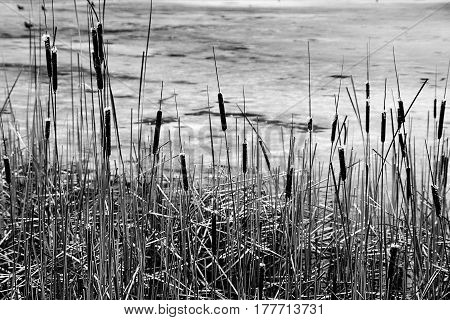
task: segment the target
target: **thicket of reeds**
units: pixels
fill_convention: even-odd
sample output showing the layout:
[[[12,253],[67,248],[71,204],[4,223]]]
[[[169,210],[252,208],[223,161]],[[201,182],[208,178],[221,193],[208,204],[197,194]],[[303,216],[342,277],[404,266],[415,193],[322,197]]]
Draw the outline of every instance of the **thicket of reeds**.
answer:
[[[429,113],[427,135],[415,137],[409,113],[416,100],[402,101],[398,76],[396,104],[385,98],[383,113],[372,112],[369,72],[362,106],[352,77],[348,87],[338,86],[334,114],[330,114],[330,129],[325,133],[314,133],[314,106],[309,105],[309,118],[305,111],[306,139],[300,142],[292,130],[285,147],[285,163],[274,163],[267,145],[260,134],[260,126],[246,117],[246,105],[225,105],[226,92],[220,92],[220,60],[216,60],[217,92],[210,88],[204,104],[220,113],[220,118],[210,114],[202,120],[210,126],[210,161],[194,166],[182,140],[182,114],[178,115],[178,132],[169,132],[167,141],[162,139],[164,112],[160,105],[154,107],[155,120],[149,137],[140,124],[137,130],[133,123],[141,123],[151,21],[150,17],[146,48],[143,52],[137,116],[130,110],[131,149],[122,148],[118,127],[117,109],[124,107],[114,104],[114,79],[109,75],[108,48],[104,41],[108,28],[102,24],[105,7],[96,9],[88,3],[90,67],[83,66],[78,53],[71,71],[73,83],[90,83],[95,90],[88,92],[83,85],[72,91],[73,117],[63,141],[57,140],[58,72],[56,26],[33,33],[40,39],[30,51],[45,56],[43,71],[31,80],[38,90],[32,98],[32,119],[23,131],[14,124],[14,107],[9,98],[16,82],[8,87],[1,114],[2,153],[3,157],[0,208],[0,298],[6,299],[449,299],[449,231],[447,185],[450,150],[445,128],[445,91],[427,106]],[[357,154],[347,142],[350,117],[357,120],[365,152]],[[328,162],[318,160],[314,138],[318,134],[330,134]],[[233,132],[227,125],[226,107],[241,109],[240,129]],[[339,114],[340,95],[350,99],[354,113],[349,115]],[[425,80],[416,97],[428,87]],[[239,142],[233,149],[228,146],[232,139]]]

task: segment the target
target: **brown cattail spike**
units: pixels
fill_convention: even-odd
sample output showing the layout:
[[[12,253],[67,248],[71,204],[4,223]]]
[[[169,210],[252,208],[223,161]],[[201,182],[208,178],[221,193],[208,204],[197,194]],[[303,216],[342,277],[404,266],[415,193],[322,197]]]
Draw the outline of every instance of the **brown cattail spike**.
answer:
[[[313,121],[311,117],[309,117],[308,120],[307,127],[309,132],[311,132],[313,129]]]
[[[6,156],[4,156],[3,160],[4,164],[5,174],[5,179],[8,184],[12,183],[11,182],[11,174],[10,161],[8,157]]]
[[[94,69],[96,73],[97,84],[98,90],[102,90],[103,88],[103,77],[101,65],[98,55],[96,55],[94,50],[90,53],[92,53],[92,57],[94,66]]]
[[[104,126],[104,135],[105,133],[104,144],[105,156],[108,157],[111,155],[111,109],[107,107],[104,111],[104,119],[105,117]]]
[[[367,98],[366,103],[366,110],[365,125],[366,133],[369,133],[370,129],[370,102]]]
[[[444,118],[445,114],[446,100],[443,100],[441,103],[440,115],[439,116],[438,133],[438,139],[440,139],[442,138],[443,130]]]
[[[436,214],[439,218],[441,215],[441,207],[439,194],[438,189],[436,185],[432,184],[431,187],[433,200]]]
[[[336,135],[337,126],[338,120],[338,116],[336,113],[333,121],[332,124],[331,138],[331,142],[334,143]]]
[[[248,157],[248,146],[246,142],[244,142],[242,146],[242,161],[243,167],[242,167],[244,175],[245,174],[247,173]]]
[[[45,140],[47,140],[47,142],[50,136],[50,126],[51,122],[50,118],[46,118],[45,123]]]
[[[381,126],[381,142],[384,143],[386,138],[386,112],[384,112],[382,113]]]
[[[188,191],[189,187],[188,177],[187,173],[186,158],[184,153],[182,153],[180,154],[181,170],[183,183],[183,187],[185,191]]]
[[[412,168],[408,167],[406,169],[406,191],[407,199],[409,200],[411,198],[412,194],[411,175],[411,169]]]
[[[292,190],[293,174],[293,168],[290,168],[287,174],[286,182],[286,186],[285,191],[286,197],[287,199],[291,198],[292,194]]]
[[[162,122],[162,111],[160,110],[158,110],[156,120],[155,131],[154,136],[152,153],[155,155],[158,151],[159,145],[160,134]]]
[[[57,58],[57,49],[54,45],[51,52],[52,53],[51,57],[52,67],[52,79],[53,91],[56,93],[58,86],[58,81]]]
[[[226,131],[227,129],[227,125],[225,109],[223,96],[221,92],[219,92],[218,95],[218,99],[220,115],[221,121],[222,131]]]
[[[91,34],[92,38],[93,50],[95,57],[99,57],[99,48],[98,43],[97,30],[95,28],[91,28]]]
[[[103,90],[104,87],[103,76],[101,69],[102,68],[98,68],[97,70],[96,68],[96,74],[97,84],[98,90]]]
[[[46,55],[47,73],[49,78],[53,77],[52,76],[52,67],[51,52],[50,41],[50,37],[48,34],[44,34],[42,37],[44,43]]]
[[[341,147],[339,147],[338,152],[339,156],[340,172],[341,179],[344,181],[346,180],[347,176],[346,168],[345,157],[344,149]]]
[[[398,127],[400,127],[405,121],[405,116],[403,102],[402,100],[398,100],[398,115],[397,113]]]
[[[366,96],[366,100],[369,100],[370,98],[370,83],[367,81],[365,85]]]
[[[448,156],[444,156],[443,163],[444,161],[443,168],[443,172],[442,176],[443,178],[442,185],[445,190],[447,184],[448,168],[449,162],[449,158]]]
[[[437,117],[437,99],[435,98],[433,102],[433,116],[435,120]]]
[[[103,28],[102,23],[98,22],[97,25],[97,30],[98,48],[98,54],[101,64],[104,60],[104,51],[103,46],[104,48],[103,39]]]

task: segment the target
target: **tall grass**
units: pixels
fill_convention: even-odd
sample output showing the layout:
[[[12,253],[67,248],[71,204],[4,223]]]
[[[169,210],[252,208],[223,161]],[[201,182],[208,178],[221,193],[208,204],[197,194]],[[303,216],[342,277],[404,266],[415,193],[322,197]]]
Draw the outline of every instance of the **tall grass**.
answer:
[[[74,102],[72,125],[67,128],[67,141],[58,141],[57,122],[58,59],[55,43],[56,26],[52,35],[42,32],[47,73],[34,81],[36,86],[48,85],[47,93],[37,90],[34,97],[32,124],[21,135],[10,114],[1,113],[2,149],[3,160],[0,207],[0,298],[8,299],[446,299],[450,297],[447,182],[450,151],[445,133],[446,86],[437,118],[437,97],[430,106],[434,115],[428,124],[432,131],[421,148],[423,137],[414,137],[409,113],[426,84],[426,80],[406,110],[400,96],[400,82],[397,75],[398,105],[389,107],[386,102],[387,80],[384,91],[385,102],[381,116],[371,115],[369,71],[365,85],[365,124],[363,128],[354,78],[346,89],[354,115],[339,115],[341,82],[336,99],[335,113],[331,115],[329,159],[325,164],[316,154],[315,135],[313,123],[314,107],[310,90],[307,140],[300,142],[291,129],[286,163],[274,164],[268,146],[260,134],[260,125],[248,119],[244,93],[244,106],[235,105],[242,112],[243,130],[235,129],[236,151],[228,147],[234,133],[227,124],[224,96],[220,90],[218,60],[213,50],[217,80],[220,123],[208,113],[211,163],[195,167],[181,137],[181,117],[178,113],[178,138],[161,141],[164,124],[161,104],[155,110],[156,116],[151,135],[145,138],[142,128],[142,106],[151,22],[150,16],[146,51],[142,57],[137,119],[140,124],[136,136],[132,109],[130,120],[130,150],[122,149],[118,126],[124,122],[117,118],[113,92],[114,80],[109,73],[107,44],[103,41],[109,29],[90,2],[87,6],[90,69],[84,70],[77,51],[77,65],[71,66],[80,84],[95,79],[97,90],[88,93],[83,85],[71,95]],[[364,147],[363,157],[359,157],[347,142],[349,117],[356,117]],[[219,138],[225,141],[226,166],[221,165]],[[16,83],[8,91],[2,108],[15,108],[9,98]],[[214,109],[206,91],[207,110]],[[369,129],[381,126],[381,136]],[[22,136],[28,140],[25,148]],[[237,159],[237,167],[230,160]]]

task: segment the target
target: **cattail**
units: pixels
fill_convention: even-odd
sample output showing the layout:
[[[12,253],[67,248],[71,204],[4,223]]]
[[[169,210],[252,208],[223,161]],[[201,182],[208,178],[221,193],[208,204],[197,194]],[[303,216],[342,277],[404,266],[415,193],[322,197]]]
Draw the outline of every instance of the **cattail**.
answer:
[[[184,152],[180,154],[181,170],[182,174],[183,186],[185,191],[188,191],[189,187],[188,177],[187,172],[186,160]]]
[[[433,200],[435,208],[436,214],[439,218],[441,215],[441,208],[440,199],[437,187],[436,185],[432,184],[431,187]]]
[[[8,157],[6,156],[5,155],[3,159],[5,170],[5,179],[8,184],[12,183],[11,182],[11,174],[10,161]]]
[[[98,90],[102,90],[104,88],[103,75],[101,69],[101,67],[100,66],[97,70],[96,68],[96,74],[97,84]]]
[[[56,93],[58,86],[58,80],[57,73],[58,75],[57,68],[57,49],[54,45],[51,51],[52,73],[52,79],[53,91]]]
[[[242,169],[244,174],[248,173],[247,172],[248,152],[248,146],[246,142],[244,142],[242,146],[242,165],[243,165]]]
[[[397,113],[398,127],[400,127],[405,121],[405,116],[403,102],[402,100],[398,100],[398,115]]]
[[[443,180],[442,184],[445,189],[447,184],[448,166],[449,162],[449,158],[450,157],[444,156],[443,163],[444,161],[443,168]]]
[[[411,169],[412,168],[408,167],[406,169],[406,191],[407,199],[410,199],[412,195],[411,177]]]
[[[104,56],[103,43],[103,28],[102,23],[98,22],[97,25],[97,30],[98,48],[98,54],[101,64],[104,60]]]
[[[333,121],[332,124],[331,138],[331,142],[334,143],[336,135],[337,126],[338,120],[338,116],[336,113]]]
[[[95,28],[91,28],[91,33],[93,46],[93,50],[95,57],[99,57],[99,49],[98,43],[97,30]]]
[[[370,98],[370,83],[367,81],[365,85],[366,98],[367,102]]]
[[[443,100],[441,104],[440,114],[439,118],[438,131],[438,139],[440,139],[442,138],[443,130],[444,118],[445,112],[446,100]]]
[[[267,151],[264,146],[262,140],[259,140],[259,143],[261,148],[263,152],[264,157],[269,171],[271,171],[271,167],[269,158],[267,152]]]
[[[111,109],[109,108],[105,108],[104,113],[104,119],[105,117],[104,124],[105,128],[104,129],[104,136],[105,134],[104,140],[104,144],[105,156],[108,157],[111,155]]]
[[[435,120],[437,116],[437,99],[435,98],[433,102],[433,116]]]
[[[50,118],[46,118],[45,123],[45,140],[48,140],[50,136],[50,126],[51,122]]]
[[[162,111],[160,110],[158,110],[157,115],[155,129],[154,135],[153,148],[152,152],[154,155],[158,152],[159,144],[160,133],[162,122]]]
[[[91,51],[93,63],[94,65],[94,69],[96,73],[97,84],[98,90],[102,90],[103,88],[103,75],[102,73],[100,60],[98,56],[99,55],[96,55],[94,50]]]
[[[221,121],[222,129],[222,131],[226,131],[227,129],[227,125],[225,109],[223,96],[221,92],[219,92],[218,95],[219,108]]]
[[[399,133],[399,142],[401,150],[402,156],[402,157],[406,157],[406,141],[405,143],[406,138],[406,136],[404,140],[403,135],[402,133]]]
[[[307,127],[309,132],[311,132],[313,129],[313,121],[311,117],[309,117],[308,120]]]
[[[340,172],[341,178],[344,182],[346,180],[347,176],[346,168],[345,157],[344,148],[340,147],[339,146],[338,152],[339,156]]]
[[[386,134],[386,112],[384,112],[382,113],[381,128],[381,142],[383,143],[385,142]]]
[[[365,123],[366,133],[369,133],[370,127],[370,104],[369,100],[366,100],[366,114],[365,121],[366,119]]]
[[[50,37],[48,34],[44,34],[42,37],[44,43],[46,55],[47,71],[48,77],[51,78],[52,76],[52,62],[50,42]]]
[[[287,174],[286,185],[285,191],[286,197],[287,198],[291,198],[292,194],[292,190],[293,172],[293,168],[290,168]]]

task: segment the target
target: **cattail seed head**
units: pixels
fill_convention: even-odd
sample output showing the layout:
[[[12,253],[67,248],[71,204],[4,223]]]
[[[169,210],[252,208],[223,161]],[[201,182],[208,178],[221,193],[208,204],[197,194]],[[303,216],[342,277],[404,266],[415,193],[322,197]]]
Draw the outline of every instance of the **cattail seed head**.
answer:
[[[439,218],[441,215],[441,207],[439,194],[438,189],[436,185],[432,184],[431,187],[432,192],[432,196],[434,204],[436,214]]]
[[[437,117],[437,100],[436,97],[433,101],[433,116],[435,120]]]
[[[92,38],[93,50],[95,57],[99,57],[99,48],[98,43],[97,30],[95,28],[91,28],[91,34]]]
[[[446,188],[447,184],[448,168],[449,162],[449,158],[448,156],[444,156],[443,163],[443,172],[442,174],[443,178],[442,185],[444,189]]]
[[[412,168],[408,167],[406,169],[406,191],[407,199],[409,200],[411,198],[412,194],[411,175],[411,169]]]
[[[46,55],[47,74],[50,79],[52,76],[52,67],[51,52],[50,41],[50,37],[48,34],[44,34],[42,37],[42,39],[44,43]]]
[[[50,118],[46,118],[45,123],[45,140],[47,140],[47,142],[50,136],[50,126],[51,122]]]
[[[332,143],[334,143],[336,135],[337,126],[338,120],[338,116],[336,113],[332,123],[331,140]]]
[[[244,142],[242,146],[242,162],[243,166],[242,169],[244,174],[248,173],[247,172],[248,158],[248,146],[246,142]]]
[[[104,51],[103,46],[104,48],[103,39],[103,28],[102,23],[98,22],[97,25],[97,29],[98,47],[98,54],[101,64],[104,60]]]
[[[311,132],[313,129],[313,120],[310,116],[308,119],[307,126],[309,132]]]
[[[104,133],[105,137],[104,140],[104,144],[105,156],[108,157],[111,155],[111,109],[109,108],[105,108],[104,113],[104,119],[105,117],[104,124]]]
[[[369,133],[370,129],[370,102],[367,98],[366,103],[366,110],[365,125],[366,133]]]
[[[290,168],[287,174],[286,182],[285,193],[287,199],[288,199],[292,197],[292,191],[293,173],[293,168]]]
[[[445,114],[446,100],[443,100],[441,103],[440,115],[439,116],[438,133],[438,139],[440,139],[442,138],[443,130],[444,118]]]
[[[384,143],[386,138],[386,112],[384,112],[382,113],[381,126],[381,142]]]
[[[103,90],[104,87],[103,76],[101,69],[101,67],[100,66],[97,70],[96,68],[96,77],[98,90]]]
[[[3,159],[5,171],[5,179],[8,184],[12,183],[11,182],[11,172],[10,161],[8,157],[6,156],[5,155]]]
[[[101,65],[99,57],[95,54],[94,50],[92,51],[91,52],[93,61],[94,69],[96,73],[96,77],[98,90],[102,90],[104,86],[103,83],[103,77]]]
[[[220,115],[221,121],[222,131],[226,131],[227,129],[227,125],[225,109],[223,96],[221,92],[219,92],[218,95],[218,99]]]
[[[346,167],[345,158],[344,148],[340,147],[338,149],[339,158],[340,170],[340,175],[342,180],[345,181],[347,177]]]
[[[405,121],[405,115],[403,102],[402,100],[398,100],[398,110],[397,117],[398,127],[400,127]]]
[[[186,157],[184,153],[181,153],[180,155],[181,169],[183,184],[184,190],[187,191],[188,191],[189,187],[189,183],[188,179],[186,161]]]
[[[57,49],[54,45],[51,51],[52,72],[52,79],[53,91],[56,93],[58,86],[58,82],[57,59]]]
[[[370,98],[370,83],[367,81],[365,85],[366,99],[367,100],[371,99]]]
[[[158,153],[160,134],[162,122],[162,111],[158,109],[157,113],[155,129],[154,136],[153,147],[152,152],[154,155]]]

